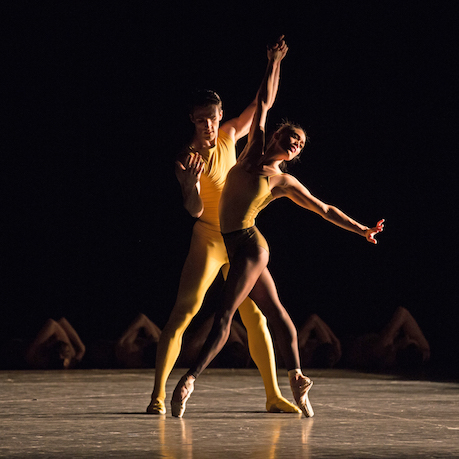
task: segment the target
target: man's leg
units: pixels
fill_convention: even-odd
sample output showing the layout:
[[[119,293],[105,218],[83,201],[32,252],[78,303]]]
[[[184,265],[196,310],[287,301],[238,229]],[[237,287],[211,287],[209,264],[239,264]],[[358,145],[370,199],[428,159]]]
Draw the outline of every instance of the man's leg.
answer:
[[[247,330],[249,348],[250,354],[256,365],[260,373],[264,384],[266,395],[266,408],[268,412],[278,412],[301,413],[300,409],[283,397],[278,384],[276,363],[272,338],[268,328],[266,318],[251,299],[247,298],[239,307],[239,312],[242,320]]]
[[[162,332],[158,343],[155,370],[155,382],[150,404],[147,408],[147,412],[151,414],[165,414],[166,382],[180,354],[183,334],[193,318],[201,307],[205,294],[217,275],[222,264],[213,254],[213,244],[208,245],[206,241],[199,232],[194,232],[189,252],[182,271],[176,302],[167,323]]]

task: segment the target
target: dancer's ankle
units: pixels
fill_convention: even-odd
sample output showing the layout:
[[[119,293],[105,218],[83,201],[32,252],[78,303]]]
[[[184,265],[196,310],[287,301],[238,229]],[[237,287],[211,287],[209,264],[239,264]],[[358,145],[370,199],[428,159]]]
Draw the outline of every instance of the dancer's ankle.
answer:
[[[291,369],[293,370],[289,370],[288,373],[289,380],[295,380],[299,378],[297,377],[303,376],[301,369]]]

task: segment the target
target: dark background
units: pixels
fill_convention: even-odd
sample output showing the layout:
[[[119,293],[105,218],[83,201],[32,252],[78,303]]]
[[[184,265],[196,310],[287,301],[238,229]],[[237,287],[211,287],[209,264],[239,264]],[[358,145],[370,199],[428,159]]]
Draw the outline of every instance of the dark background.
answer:
[[[3,170],[7,207],[4,213],[5,270],[2,301],[4,336],[20,336],[24,330],[37,330],[46,318],[66,316],[85,340],[117,336],[139,310],[163,328],[174,302],[180,271],[187,252],[193,221],[182,208],[180,192],[173,173],[173,158],[192,133],[186,110],[187,97],[196,86],[217,90],[224,101],[225,120],[238,115],[254,97],[266,65],[265,44],[283,33],[290,49],[283,65],[279,94],[268,120],[269,130],[286,117],[304,126],[312,141],[291,171],[319,198],[338,207],[368,226],[385,217],[387,226],[376,247],[350,233],[341,230],[286,200],[276,201],[261,214],[257,223],[271,245],[271,267],[281,298],[299,327],[312,311],[324,318],[339,337],[381,328],[399,304],[409,308],[432,345],[433,359],[443,371],[457,373],[458,319],[456,228],[457,198],[456,171],[453,159],[457,152],[455,108],[457,104],[457,51],[455,2],[284,2],[257,6],[213,3],[105,2],[21,2],[2,6],[7,17],[4,70],[8,78],[5,90],[7,149]],[[218,281],[203,311],[209,312],[219,289]]]

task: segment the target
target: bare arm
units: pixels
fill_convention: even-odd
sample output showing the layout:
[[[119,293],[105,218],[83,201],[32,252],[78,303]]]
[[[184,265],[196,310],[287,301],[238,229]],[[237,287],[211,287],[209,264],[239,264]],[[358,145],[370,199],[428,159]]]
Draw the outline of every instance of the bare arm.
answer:
[[[309,339],[312,332],[315,329],[316,325],[315,320],[316,314],[311,314],[298,332],[298,342],[299,348],[300,348],[304,347]]]
[[[341,348],[339,339],[336,337],[328,325],[316,314],[311,314],[298,333],[298,338],[300,347],[305,345],[311,334],[314,330],[316,335],[319,342],[324,343],[329,343]]]
[[[200,178],[204,168],[204,163],[201,156],[197,153],[190,153],[185,155],[181,155],[175,163],[175,172],[181,188],[183,200],[183,204],[185,208],[193,217],[198,218],[202,215],[204,208],[200,193]]]
[[[328,343],[332,344],[336,351],[337,361],[341,358],[342,353],[341,348],[341,342],[336,336],[326,322],[325,322],[317,315],[317,323],[316,334],[319,340],[323,343]]]
[[[267,78],[266,83],[269,88],[267,91],[269,99],[267,101],[268,109],[273,105],[277,94],[280,75],[280,63],[280,59],[271,69],[269,61],[270,61],[276,57],[275,53],[282,50],[283,54],[282,59],[285,55],[288,49],[284,41],[284,36],[281,36],[273,47],[268,49],[268,67],[265,73],[262,85],[265,83],[265,78]],[[221,127],[221,129],[230,135],[235,142],[248,134],[257,108],[258,97],[256,97],[248,107],[243,111],[241,115],[226,122]]]
[[[59,341],[67,343],[70,347],[73,357],[75,353],[74,349],[65,331],[60,324],[52,319],[48,319],[38,333],[34,340],[27,349],[26,356],[27,362],[32,363],[39,357],[41,346]]]
[[[274,105],[275,100],[277,96],[280,79],[280,71],[281,67],[280,65],[276,65],[273,70],[272,76],[270,81],[271,87],[269,91],[270,95],[270,100],[268,100],[268,104],[270,108]],[[268,47],[268,60],[272,54],[272,50],[281,51],[283,54],[282,60],[286,54],[288,50],[284,40],[284,36],[281,36],[271,51]]]
[[[161,331],[145,314],[140,313],[132,322],[119,339],[116,345],[121,347],[126,346],[132,345],[138,336],[141,329],[145,330],[146,335],[151,337],[153,341],[158,342],[160,337]]]
[[[255,102],[255,111],[251,125],[247,144],[240,156],[239,161],[248,157],[256,161],[263,152],[264,144],[264,133],[267,114],[274,102],[278,89],[280,70],[280,63],[287,53],[288,48],[284,41],[282,36],[273,48],[268,48],[268,64],[262,81],[258,90]]]
[[[77,332],[63,316],[58,322],[59,324],[64,330],[72,344],[75,350],[75,358],[77,361],[81,361],[85,353],[86,349]]]
[[[264,131],[266,122],[267,113],[272,106],[276,97],[278,88],[280,71],[280,65],[288,50],[288,48],[283,39],[283,37],[280,37],[279,42],[272,48],[268,49],[268,64],[261,84],[257,93],[256,102],[256,108],[251,128],[250,129],[248,142],[250,142],[255,134],[259,131]]]
[[[272,190],[272,193],[275,198],[286,196],[300,206],[316,213],[328,221],[344,229],[355,233],[366,238],[370,242],[376,244],[377,242],[374,236],[383,230],[384,224],[384,220],[380,220],[375,227],[370,228],[359,223],[334,206],[326,204],[311,194],[308,189],[295,178],[288,174],[283,174],[282,176],[278,176],[277,183],[272,183],[275,185]]]
[[[249,106],[242,112],[240,116],[227,121],[221,125],[220,129],[227,133],[232,138],[235,143],[240,139],[244,137],[248,134],[253,118],[255,112],[256,104],[256,100],[253,100]]]
[[[406,337],[410,340],[414,341],[419,348],[423,351],[425,360],[427,360],[430,356],[430,347],[428,342],[415,319],[407,309],[403,307],[398,307],[394,313],[390,321],[382,331],[380,335],[382,344],[385,346],[392,344],[400,331],[403,331]]]

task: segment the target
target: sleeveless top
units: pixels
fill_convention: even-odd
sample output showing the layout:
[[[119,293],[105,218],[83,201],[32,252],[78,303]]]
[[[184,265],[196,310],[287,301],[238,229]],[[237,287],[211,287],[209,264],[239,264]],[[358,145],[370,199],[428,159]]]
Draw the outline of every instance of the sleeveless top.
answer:
[[[241,163],[237,163],[228,173],[226,183],[221,197],[219,210],[221,231],[225,234],[235,231],[249,228],[255,225],[255,220],[258,213],[270,203],[274,198],[270,189],[270,177],[253,173],[246,171]]]
[[[216,146],[210,149],[208,152],[200,153],[204,161],[205,165],[200,182],[201,187],[200,194],[203,203],[204,209],[199,221],[220,231],[219,217],[218,212],[220,198],[228,172],[233,167],[236,162],[236,154],[235,145],[232,139],[226,132],[219,130]]]

